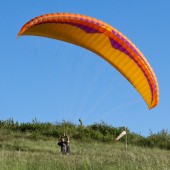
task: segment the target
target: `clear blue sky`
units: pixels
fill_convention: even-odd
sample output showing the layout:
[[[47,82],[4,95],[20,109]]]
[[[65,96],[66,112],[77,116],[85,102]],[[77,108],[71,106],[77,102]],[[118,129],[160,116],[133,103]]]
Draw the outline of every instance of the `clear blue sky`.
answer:
[[[9,0],[0,1],[1,26],[0,31],[1,34],[0,43],[0,119],[5,120],[12,117],[15,121],[24,122],[29,122],[36,117],[39,121],[46,122],[53,122],[65,120],[78,124],[78,119],[81,118],[86,125],[103,121],[115,127],[126,126],[133,132],[140,133],[147,136],[151,131],[156,133],[164,129],[170,130],[170,113],[169,109],[170,101],[170,12],[170,0],[157,1],[153,0],[133,0],[129,1],[125,0],[121,0],[117,1],[113,0],[98,0],[94,1],[90,0],[71,0],[47,0],[35,1],[31,0],[27,1],[17,0],[13,1]],[[111,25],[116,28],[129,38],[140,50],[146,57],[153,69],[157,77],[160,90],[160,101],[158,106],[152,110],[148,110],[147,106],[140,95],[123,76],[109,64],[96,55],[84,49],[70,44],[55,40],[38,37],[24,37],[16,38],[17,34],[22,26],[28,21],[33,18],[40,15],[55,12],[69,12],[87,15],[101,20]]]

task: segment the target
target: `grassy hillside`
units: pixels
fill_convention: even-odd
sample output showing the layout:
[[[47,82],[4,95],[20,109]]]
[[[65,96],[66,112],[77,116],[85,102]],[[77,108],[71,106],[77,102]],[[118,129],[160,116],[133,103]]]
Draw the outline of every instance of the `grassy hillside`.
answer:
[[[93,169],[100,170],[117,170],[122,169],[131,170],[135,169],[156,170],[166,170],[170,169],[170,151],[154,148],[140,147],[128,145],[127,151],[125,147],[125,143],[121,143],[119,142],[115,143],[113,142],[109,144],[100,142],[100,143],[94,141],[92,142],[84,142],[80,140],[76,140],[72,139],[70,144],[72,153],[69,155],[61,155],[59,146],[57,144],[58,138],[43,136],[37,136],[31,132],[26,132],[22,133],[18,131],[12,131],[8,129],[0,129],[0,170],[8,170],[6,169],[15,170],[25,169],[36,170],[42,169],[47,170],[55,170],[53,169],[62,170],[70,170],[81,170],[85,169],[88,170]]]
[[[1,134],[5,134],[5,131],[8,131],[8,135],[14,132],[17,133],[21,133],[23,138],[23,136],[30,139],[43,139],[49,137],[59,138],[64,132],[72,138],[85,142],[91,142],[93,141],[107,143],[112,143],[112,142],[121,132],[125,130],[125,127],[118,127],[116,128],[103,122],[99,123],[95,123],[91,125],[85,126],[81,123],[80,125],[76,125],[70,122],[66,122],[64,121],[60,123],[40,122],[35,119],[31,122],[23,123],[14,122],[14,120],[13,119],[9,119],[4,121],[0,119],[0,126]],[[150,130],[151,134],[147,137],[142,136],[138,134],[132,132],[127,128],[126,127],[127,137],[128,143],[135,146],[139,146],[152,148],[156,147],[162,149],[170,150],[170,135],[168,131],[168,130],[163,129],[163,130],[157,133],[152,133]],[[126,138],[122,138],[121,137],[120,142],[125,142]],[[3,135],[1,135],[0,140],[3,140]],[[30,135],[25,136],[25,135],[30,133]]]

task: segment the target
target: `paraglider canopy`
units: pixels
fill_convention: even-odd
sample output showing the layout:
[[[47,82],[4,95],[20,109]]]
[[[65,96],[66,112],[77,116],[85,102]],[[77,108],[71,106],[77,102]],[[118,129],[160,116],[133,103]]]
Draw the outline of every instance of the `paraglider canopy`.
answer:
[[[95,53],[111,64],[115,68],[133,85],[143,98],[150,109],[158,105],[159,99],[159,89],[156,77],[150,65],[146,59],[136,46],[125,36],[120,32],[111,26],[101,21],[91,17],[83,15],[78,14],[66,13],[54,13],[52,14],[47,14],[39,16],[31,20],[24,25],[18,34],[18,36],[27,35],[41,36],[55,39],[71,43],[80,46],[89,50]]]

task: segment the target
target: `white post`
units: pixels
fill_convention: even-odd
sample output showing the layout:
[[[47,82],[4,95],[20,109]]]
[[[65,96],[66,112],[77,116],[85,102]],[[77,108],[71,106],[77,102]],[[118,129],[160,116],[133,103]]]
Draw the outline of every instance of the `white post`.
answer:
[[[127,158],[127,127],[125,128],[126,134],[126,160]]]
[[[125,128],[126,134],[126,151],[127,149],[127,128]]]

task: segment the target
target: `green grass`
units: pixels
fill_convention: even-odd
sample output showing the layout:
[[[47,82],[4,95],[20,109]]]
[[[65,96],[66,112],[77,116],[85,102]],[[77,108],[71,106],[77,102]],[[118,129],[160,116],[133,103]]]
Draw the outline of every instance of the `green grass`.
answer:
[[[170,151],[162,150],[156,148],[152,149],[131,146],[129,145],[126,151],[125,145],[121,143],[117,143],[107,144],[94,142],[90,143],[72,140],[70,145],[72,153],[69,155],[63,155],[60,153],[60,149],[57,143],[58,139],[52,138],[45,138],[41,137],[34,140],[29,138],[30,133],[24,133],[24,134],[13,132],[9,133],[2,131],[0,133],[0,170],[18,170],[22,169],[31,170],[68,170],[88,170],[92,169],[97,170],[133,170],[137,169],[144,170],[170,170]]]

